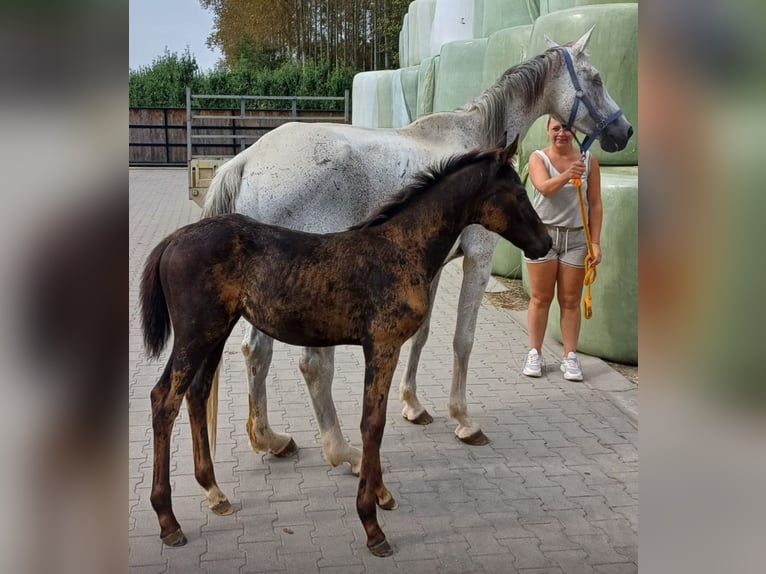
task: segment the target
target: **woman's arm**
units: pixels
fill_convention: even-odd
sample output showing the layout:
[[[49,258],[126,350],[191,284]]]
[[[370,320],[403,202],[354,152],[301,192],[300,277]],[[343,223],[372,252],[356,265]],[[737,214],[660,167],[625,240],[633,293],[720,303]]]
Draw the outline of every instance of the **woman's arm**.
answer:
[[[538,154],[534,153],[529,157],[529,176],[535,189],[543,195],[548,196],[552,195],[561,190],[566,183],[571,179],[581,177],[584,172],[584,164],[581,159],[573,162],[567,170],[556,176],[552,177],[550,176],[543,160]]]

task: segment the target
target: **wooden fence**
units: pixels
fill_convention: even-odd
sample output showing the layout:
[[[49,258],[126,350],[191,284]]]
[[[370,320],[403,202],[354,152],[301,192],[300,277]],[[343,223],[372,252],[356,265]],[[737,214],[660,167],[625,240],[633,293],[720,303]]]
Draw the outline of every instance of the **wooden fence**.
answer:
[[[304,118],[311,121],[344,121],[344,111],[252,109],[243,111],[240,117],[232,117],[232,110],[222,109],[194,109],[195,116],[205,116],[194,120],[192,147],[192,156],[233,156],[266,133],[284,123],[291,121],[300,121]],[[148,108],[130,107],[129,112],[129,166],[187,166],[187,110],[183,108]],[[205,135],[213,136],[206,139]]]

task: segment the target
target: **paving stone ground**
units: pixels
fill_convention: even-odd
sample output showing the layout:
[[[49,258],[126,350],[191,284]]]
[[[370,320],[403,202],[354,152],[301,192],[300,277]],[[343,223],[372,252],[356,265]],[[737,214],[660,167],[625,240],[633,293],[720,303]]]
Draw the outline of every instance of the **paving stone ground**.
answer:
[[[428,340],[419,369],[418,393],[435,422],[422,428],[402,420],[397,388],[409,344],[404,347],[389,399],[387,423],[381,451],[384,480],[400,505],[393,511],[378,511],[379,521],[396,553],[389,558],[374,558],[366,549],[364,532],[355,510],[356,479],[347,466],[332,468],[323,460],[315,417],[297,366],[300,349],[276,342],[268,389],[270,422],[277,431],[292,433],[301,450],[287,460],[252,452],[245,433],[247,391],[243,360],[239,348],[245,328],[238,324],[226,347],[221,381],[216,476],[236,510],[225,518],[210,514],[195,478],[187,413],[183,409],[174,428],[171,464],[174,509],[189,542],[182,548],[162,547],[156,516],[149,502],[152,474],[152,435],[149,393],[163,369],[167,351],[160,361],[149,361],[143,353],[138,306],[138,279],[147,254],[166,233],[199,218],[200,208],[187,198],[186,169],[130,169],[130,383],[129,566],[132,573],[252,572],[302,574],[412,573],[469,574],[537,574],[576,573],[623,574],[637,572],[638,524],[637,387],[596,357],[581,356],[586,382],[565,382],[557,368],[562,347],[548,339],[543,352],[549,368],[540,380],[521,376],[527,342],[524,313],[495,307],[485,299],[481,306],[468,375],[468,409],[492,442],[475,448],[456,441],[447,408],[452,366],[452,341],[462,269],[460,261],[449,264],[443,273]],[[360,347],[338,347],[333,392],[344,433],[358,447],[363,361]],[[489,288],[502,288],[494,280]]]

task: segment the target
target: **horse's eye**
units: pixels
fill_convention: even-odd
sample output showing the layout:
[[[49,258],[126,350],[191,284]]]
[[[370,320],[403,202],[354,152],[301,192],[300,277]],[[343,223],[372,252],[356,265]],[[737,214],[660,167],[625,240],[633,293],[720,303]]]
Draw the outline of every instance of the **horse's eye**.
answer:
[[[595,75],[592,81],[594,85],[599,86],[603,86],[603,82],[600,76],[601,75]]]

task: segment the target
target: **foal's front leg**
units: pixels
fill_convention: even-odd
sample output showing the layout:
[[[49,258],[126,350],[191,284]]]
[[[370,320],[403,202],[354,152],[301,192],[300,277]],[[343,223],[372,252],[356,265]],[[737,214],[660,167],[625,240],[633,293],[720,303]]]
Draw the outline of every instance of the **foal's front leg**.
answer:
[[[288,456],[296,452],[298,448],[291,435],[284,433],[277,433],[271,429],[268,418],[266,380],[273,355],[273,339],[250,325],[249,334],[243,341],[241,348],[244,356],[247,373],[249,392],[249,414],[246,426],[252,449],[257,452],[267,451],[279,457]]]
[[[307,385],[320,430],[324,455],[329,463],[333,466],[337,466],[345,462],[350,463],[352,474],[359,475],[362,454],[360,450],[351,446],[342,434],[332,395],[332,386],[334,371],[334,346],[325,348],[304,348],[299,364],[300,369]]]
[[[392,509],[396,507],[396,501],[383,483],[380,459],[380,450],[386,419],[387,400],[392,378],[398,359],[400,346],[378,348],[365,346],[365,378],[361,429],[363,448],[357,499],[357,508],[359,516],[367,535],[367,546],[372,554],[383,557],[391,555],[393,551],[387,540],[376,518],[376,504],[385,509]]]

